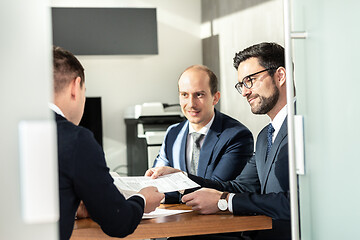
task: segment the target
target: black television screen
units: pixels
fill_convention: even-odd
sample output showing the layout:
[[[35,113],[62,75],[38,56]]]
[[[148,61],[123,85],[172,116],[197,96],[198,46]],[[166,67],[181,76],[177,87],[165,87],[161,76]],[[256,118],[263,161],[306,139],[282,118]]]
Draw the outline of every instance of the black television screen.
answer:
[[[117,55],[122,54],[126,55],[137,54],[158,54],[157,25],[156,8],[76,8],[52,7],[53,44],[64,48],[70,51],[76,55]]]
[[[101,101],[101,97],[86,97],[84,112],[83,116],[79,125],[85,127],[93,132],[95,138],[101,146],[102,148],[103,146],[103,141],[102,122]]]

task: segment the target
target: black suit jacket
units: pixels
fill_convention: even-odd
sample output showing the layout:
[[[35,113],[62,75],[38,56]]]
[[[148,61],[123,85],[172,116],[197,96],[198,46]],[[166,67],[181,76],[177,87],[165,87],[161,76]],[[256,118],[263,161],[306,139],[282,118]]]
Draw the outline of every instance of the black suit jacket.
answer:
[[[134,196],[126,200],[113,183],[113,180],[106,165],[103,151],[91,132],[83,127],[77,126],[68,121],[60,115],[56,114],[56,118],[58,137],[58,158],[59,180],[60,206],[60,240],[69,239],[73,229],[75,214],[81,199],[83,201],[92,219],[99,224],[104,232],[110,236],[123,237],[133,232],[143,217],[144,202],[142,198],[138,196]]]
[[[189,175],[190,178],[198,183],[203,187],[208,187],[217,189],[221,191],[227,191],[236,193],[232,201],[234,215],[253,214],[261,214],[269,216],[273,218],[273,229],[265,231],[257,231],[255,239],[291,239],[290,228],[290,207],[288,161],[287,117],[283,123],[269,153],[267,160],[265,162],[267,143],[267,127],[263,128],[258,136],[256,146],[256,153],[246,165],[241,174],[234,180],[225,182],[219,181],[214,181],[197,177],[198,176]]]

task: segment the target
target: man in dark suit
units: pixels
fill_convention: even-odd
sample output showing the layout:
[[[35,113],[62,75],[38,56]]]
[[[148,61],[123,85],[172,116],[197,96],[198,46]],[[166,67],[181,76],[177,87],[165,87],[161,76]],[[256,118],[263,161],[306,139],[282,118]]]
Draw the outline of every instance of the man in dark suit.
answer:
[[[133,232],[141,220],[143,213],[153,211],[159,204],[164,195],[158,192],[156,187],[144,188],[138,193],[126,200],[113,183],[113,180],[109,173],[109,169],[106,165],[103,151],[90,131],[78,125],[83,114],[85,99],[85,93],[84,70],[81,64],[72,53],[58,47],[54,47],[53,51],[54,97],[54,104],[50,104],[50,108],[55,111],[58,137],[58,160],[60,207],[60,240],[69,239],[73,229],[75,214],[81,200],[83,201],[92,219],[99,224],[104,232],[110,236],[123,237]]]
[[[290,212],[288,166],[288,148],[287,129],[286,73],[284,59],[284,48],[274,43],[262,43],[250,47],[236,54],[234,61],[234,65],[238,72],[238,82],[235,87],[248,101],[254,114],[267,114],[270,118],[270,124],[262,129],[257,138],[255,155],[247,164],[242,172],[235,180],[225,182],[217,180],[208,180],[189,174],[190,178],[200,184],[204,188],[183,196],[182,201],[201,213],[209,214],[228,209],[236,215],[249,214],[264,214],[273,218],[273,229],[269,230],[243,233],[238,238],[247,237],[251,239],[291,239],[290,224]],[[147,170],[147,175],[155,177],[177,171],[166,167]],[[205,239],[211,239],[208,235]]]
[[[154,162],[154,167],[163,166],[170,166],[181,170],[204,178],[223,181],[232,180],[241,172],[247,162],[253,154],[254,147],[252,134],[245,126],[238,121],[214,109],[220,98],[220,93],[218,90],[218,81],[216,76],[208,67],[201,65],[194,65],[187,68],[181,75],[178,81],[179,99],[182,111],[187,120],[169,127],[160,151]],[[198,161],[193,170],[191,166],[194,160],[192,154],[194,141],[192,137],[193,133],[198,133],[202,134],[199,144],[200,149]],[[174,194],[166,194],[166,202],[179,201],[179,198]]]

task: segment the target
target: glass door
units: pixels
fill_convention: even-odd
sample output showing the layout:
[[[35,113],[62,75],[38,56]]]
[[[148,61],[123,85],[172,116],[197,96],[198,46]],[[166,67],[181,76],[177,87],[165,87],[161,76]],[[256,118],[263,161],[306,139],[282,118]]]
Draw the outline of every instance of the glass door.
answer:
[[[360,50],[359,46],[360,38],[360,31],[358,25],[360,18],[358,11],[360,7],[360,2],[348,0],[343,1],[337,0],[326,1],[292,0],[292,8],[293,31],[307,31],[307,39],[299,39],[293,40],[293,46],[297,103],[296,102],[297,114],[304,117],[305,175],[298,175],[299,183],[299,191],[301,239],[327,240],[332,239],[357,239],[360,214],[359,199],[359,178],[360,160],[358,152],[360,131],[358,126],[360,119],[359,95],[360,83],[360,77],[358,71]]]
[[[0,239],[40,239],[53,240],[58,239],[58,200],[56,138],[55,124],[51,113],[47,106],[52,94],[52,75],[50,13],[49,2],[42,0],[21,0],[17,1],[0,1],[0,27],[1,31],[0,58],[0,101],[1,109],[0,140],[0,187],[1,191],[0,206]]]

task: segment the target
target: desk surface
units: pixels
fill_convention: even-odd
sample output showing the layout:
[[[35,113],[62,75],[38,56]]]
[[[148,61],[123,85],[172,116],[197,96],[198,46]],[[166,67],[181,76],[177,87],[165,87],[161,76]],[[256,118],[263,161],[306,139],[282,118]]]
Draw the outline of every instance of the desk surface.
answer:
[[[135,239],[158,238],[195,235],[221,233],[232,232],[272,229],[272,221],[270,217],[264,216],[235,216],[229,212],[220,212],[216,214],[208,215],[202,215],[196,212],[186,212],[186,213],[150,219],[143,219],[133,234],[130,235],[123,239]],[[71,240],[96,239],[113,239],[102,232],[102,231],[98,224],[89,219],[75,220],[74,230],[72,234]],[[192,209],[183,204],[164,204],[159,207],[169,209]]]

